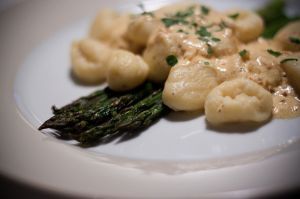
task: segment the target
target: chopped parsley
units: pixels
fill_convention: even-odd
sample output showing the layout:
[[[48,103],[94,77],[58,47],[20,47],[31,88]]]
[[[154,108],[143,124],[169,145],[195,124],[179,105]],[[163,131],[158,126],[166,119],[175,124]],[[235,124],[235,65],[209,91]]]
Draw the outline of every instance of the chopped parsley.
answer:
[[[175,18],[162,18],[161,20],[167,28],[174,25],[181,23],[182,24],[187,24],[188,22],[183,19],[177,18],[179,19]]]
[[[236,20],[239,16],[241,14],[237,13],[232,14],[228,15],[228,17],[234,20]]]
[[[152,17],[154,17],[154,14],[151,12],[143,12],[142,15],[148,15]]]
[[[247,50],[243,49],[245,50],[240,51],[239,54],[241,57],[245,56],[247,54]]]
[[[278,52],[279,51],[274,51],[271,49],[267,49],[267,52],[273,56],[275,57],[279,57],[282,53]]]
[[[210,9],[209,8],[205,6],[201,6],[201,11],[203,15],[208,15],[210,11]]]
[[[169,66],[173,66],[177,64],[178,62],[177,57],[174,55],[170,55],[166,57],[166,61]]]
[[[177,30],[177,32],[182,33],[188,34],[189,33],[183,30],[184,29],[181,29]]]
[[[196,22],[192,22],[191,25],[196,28],[198,25]]]
[[[281,62],[279,63],[283,64],[289,61],[298,61],[298,59],[296,58],[288,58],[281,60]]]
[[[209,56],[213,54],[213,50],[211,45],[209,44],[207,44],[207,53]]]
[[[300,38],[294,37],[289,37],[289,41],[295,44],[300,44]]]
[[[211,33],[207,31],[207,28],[203,26],[201,26],[196,32],[196,34],[200,35],[202,37],[210,37],[211,35]]]
[[[221,21],[219,25],[219,27],[223,29],[228,27],[226,23],[223,21]]]
[[[182,24],[186,25],[190,23],[185,19],[188,17],[193,15],[194,13],[194,6],[193,6],[191,7],[190,7],[186,10],[182,11],[178,11],[175,15],[169,16],[165,18],[162,18],[161,20],[167,28],[174,25],[178,24]]]
[[[226,28],[228,27],[226,23],[223,21],[221,21],[219,25],[219,27],[220,29],[215,32],[217,32],[221,31]]]
[[[243,50],[239,52],[240,57],[245,60],[246,59],[250,58],[249,57],[249,52],[245,49],[243,49]]]
[[[207,61],[204,61],[205,66],[206,65],[210,65],[211,64]]]
[[[193,15],[194,13],[194,6],[190,7],[186,10],[184,11],[178,11],[175,15],[174,17],[181,18],[185,18]]]
[[[212,41],[216,42],[220,42],[222,40],[218,39],[220,38],[212,37]]]
[[[209,43],[209,39],[201,37],[198,38],[198,39],[207,43],[208,41]]]

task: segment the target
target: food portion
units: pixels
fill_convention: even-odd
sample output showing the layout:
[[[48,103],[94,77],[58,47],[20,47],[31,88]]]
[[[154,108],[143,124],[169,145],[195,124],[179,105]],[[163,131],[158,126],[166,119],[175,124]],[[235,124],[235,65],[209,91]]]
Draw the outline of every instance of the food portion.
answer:
[[[110,57],[107,64],[108,69],[106,74],[107,78],[107,82],[110,88],[116,91],[124,91],[133,89],[142,84],[147,78],[149,71],[148,65],[145,62],[141,57],[130,52],[123,50],[119,49],[111,51]]]
[[[203,63],[197,64],[184,64],[182,65],[178,64],[172,68],[169,75],[164,87],[163,94],[163,102],[172,109],[176,111],[192,111],[203,110],[205,101],[207,96],[213,88],[217,86],[218,84],[217,74],[213,68],[207,66]]]
[[[52,107],[54,116],[52,117],[39,127],[40,130],[45,129],[56,129],[55,135],[59,138],[64,139],[73,139],[78,141],[85,146],[90,146],[102,142],[109,142],[117,136],[123,136],[127,137],[134,136],[137,131],[148,127],[169,112],[169,108],[162,103],[161,94],[161,86],[147,82],[141,86],[128,92],[116,92],[108,88],[96,91],[88,96],[82,97],[71,103],[59,109],[54,106]]]
[[[300,54],[294,58],[289,58],[285,59],[282,63],[282,67],[289,78],[289,81],[290,83],[297,92],[300,93],[300,62],[295,61],[298,60],[300,60]]]
[[[71,49],[72,70],[76,77],[81,81],[85,83],[97,83],[105,81],[106,77],[107,65],[107,57],[109,57],[111,52],[108,46],[95,40],[90,38],[86,38],[78,41],[73,42]]]
[[[283,28],[276,34],[274,39],[278,44],[281,49],[288,51],[299,52],[300,50],[300,28],[299,30],[300,25],[300,21],[296,21],[290,23]]]
[[[170,108],[174,111],[203,111],[208,122],[213,125],[217,125],[235,122],[265,122],[272,118],[291,118],[300,116],[299,84],[300,74],[299,64],[300,54],[300,22],[297,17],[289,18],[284,13],[284,2],[280,0],[275,0],[257,12],[239,9],[219,11],[202,4],[190,3],[182,3],[166,6],[150,12],[141,5],[142,13],[137,15],[120,13],[109,10],[104,10],[99,13],[92,24],[89,35],[85,38],[74,42],[71,51],[72,71],[81,82],[95,84],[106,81],[111,92],[118,93],[119,97],[105,97],[105,102],[94,100],[83,105],[66,112],[54,109],[55,116],[44,124],[41,128],[52,128],[70,134],[82,143],[89,143],[93,140],[100,140],[106,133],[111,134],[132,130],[127,125],[126,121],[132,125],[144,123],[150,124],[145,118],[151,112]],[[147,101],[142,88],[150,82],[161,88],[154,92],[155,100],[150,103],[153,110],[144,106]],[[134,98],[128,101],[123,101],[124,96],[129,95]],[[120,103],[122,108],[114,107]],[[152,96],[151,92],[146,95]],[[72,132],[76,128],[76,133]]]
[[[259,15],[252,11],[243,10],[235,9],[236,10],[231,10],[226,13],[233,21],[232,26],[233,30],[234,28],[235,36],[242,42],[250,42],[256,39],[260,36],[264,29],[264,24],[263,20]]]
[[[209,94],[206,99],[205,104],[205,114],[208,122],[212,124],[220,124],[230,122],[261,122],[265,121],[269,119],[272,113],[272,97],[271,93],[266,90],[255,82],[245,78],[238,78],[232,80],[226,81],[221,84],[213,89]]]

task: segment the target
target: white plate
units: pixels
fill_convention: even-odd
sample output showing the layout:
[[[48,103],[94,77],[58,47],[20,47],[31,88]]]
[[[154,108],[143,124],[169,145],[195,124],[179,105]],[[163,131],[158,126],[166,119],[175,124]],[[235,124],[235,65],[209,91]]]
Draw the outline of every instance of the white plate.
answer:
[[[172,114],[145,131],[135,139],[124,142],[116,142],[87,149],[76,147],[42,134],[36,130],[41,123],[51,116],[50,106],[54,104],[60,106],[97,88],[77,85],[70,77],[69,46],[73,39],[83,37],[86,33],[91,20],[99,8],[109,6],[122,10],[138,11],[136,5],[139,1],[109,1],[70,1],[56,3],[49,1],[27,1],[3,13],[0,17],[0,26],[5,28],[1,33],[1,70],[0,77],[1,85],[0,108],[1,118],[0,122],[2,129],[0,150],[1,154],[0,170],[3,174],[41,189],[80,196],[147,197],[189,197],[202,195],[227,196],[235,194],[240,196],[266,193],[288,189],[300,185],[300,180],[296,177],[299,166],[299,139],[300,119],[284,120],[274,120],[262,126],[254,127],[234,126],[224,130],[208,128],[203,116]],[[238,1],[232,0],[227,2],[213,1],[208,2],[214,7],[221,9],[233,7],[258,8],[263,1]],[[170,1],[145,1],[146,9],[154,9]]]

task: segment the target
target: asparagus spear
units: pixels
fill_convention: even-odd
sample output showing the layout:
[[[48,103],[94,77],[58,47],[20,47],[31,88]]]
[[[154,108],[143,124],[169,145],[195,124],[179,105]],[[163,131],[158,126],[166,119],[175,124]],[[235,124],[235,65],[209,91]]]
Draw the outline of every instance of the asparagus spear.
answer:
[[[107,120],[114,116],[125,107],[132,105],[151,93],[156,89],[152,84],[147,83],[136,90],[130,92],[122,95],[119,97],[114,97],[109,99],[102,104],[102,101],[98,102],[94,102],[92,105],[85,108],[80,109],[76,112],[68,111],[54,116],[41,125],[40,130],[43,129],[49,128],[58,130],[60,134],[79,133],[91,127]]]
[[[67,105],[60,108],[58,108],[54,106],[52,106],[53,114],[57,115],[62,113],[72,111],[70,112],[75,112],[81,109],[91,105],[96,102],[103,101],[107,100],[109,97],[109,93],[111,92],[107,88],[103,90],[98,90],[87,96],[83,97],[82,97]]]
[[[145,128],[149,126],[162,116],[170,110],[162,103],[161,95],[162,96],[162,89],[156,91],[148,97],[142,100],[125,111],[117,115],[110,120],[104,123],[94,127],[80,134],[79,138],[75,138],[84,146],[90,146],[97,143],[105,140],[117,134],[121,134],[128,131],[132,132],[136,132],[138,130]]]

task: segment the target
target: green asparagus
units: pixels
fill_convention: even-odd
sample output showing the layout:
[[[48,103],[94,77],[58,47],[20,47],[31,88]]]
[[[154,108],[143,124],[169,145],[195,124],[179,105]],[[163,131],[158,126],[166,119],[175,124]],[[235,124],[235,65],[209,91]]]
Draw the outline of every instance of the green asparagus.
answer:
[[[103,100],[103,98],[98,99],[99,101],[89,100],[89,97],[82,98],[72,105],[67,105],[60,110],[64,110],[54,116],[41,125],[40,130],[43,129],[49,128],[57,130],[60,135],[64,137],[69,137],[65,135],[74,134],[78,134],[85,130],[90,128],[100,123],[108,120],[116,115],[123,109],[134,104],[150,94],[158,88],[149,83],[147,83],[139,88],[130,92],[124,93],[120,96],[114,95],[114,97]],[[78,106],[78,102],[83,99],[88,101],[84,104],[91,104],[87,106]],[[73,110],[77,109],[77,111]]]
[[[149,126],[153,123],[163,115],[169,111],[169,107],[168,109],[164,104],[163,106],[161,95],[162,97],[162,89],[154,92],[153,94],[137,103],[137,104],[129,108],[125,111],[115,116],[115,117],[108,121],[92,128],[80,134],[78,141],[84,146],[90,146],[106,140],[116,135],[117,134],[121,134],[125,132],[129,132],[133,133],[141,129],[147,128]]]
[[[109,98],[110,89],[105,89],[103,90],[98,90],[87,96],[83,97],[82,97],[71,103],[67,105],[60,108],[55,107],[57,106],[52,106],[53,114],[57,115],[60,114],[68,112],[76,112],[83,108],[87,107],[94,104],[96,102],[103,102]]]

